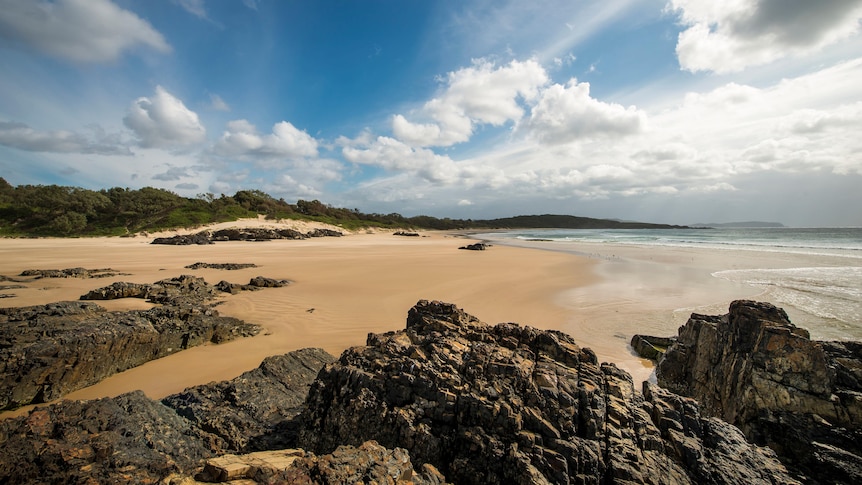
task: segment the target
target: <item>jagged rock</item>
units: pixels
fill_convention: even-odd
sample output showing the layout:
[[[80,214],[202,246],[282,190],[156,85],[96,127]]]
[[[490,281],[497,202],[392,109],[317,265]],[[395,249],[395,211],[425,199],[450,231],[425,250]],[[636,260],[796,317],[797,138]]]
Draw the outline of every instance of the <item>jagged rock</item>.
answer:
[[[219,438],[193,426],[170,409],[147,398],[140,390],[120,396],[90,401],[67,401],[34,410],[28,416],[0,420],[0,483],[30,484],[103,483],[155,483],[173,473],[193,474],[202,460],[223,452],[223,444]]]
[[[372,441],[366,441],[357,447],[351,446],[340,446],[330,454],[322,456],[309,455],[295,459],[288,468],[271,476],[256,475],[256,482],[262,483],[318,484],[327,485],[365,483],[410,483],[416,485],[440,485],[446,483],[445,477],[433,466],[426,464],[422,466],[420,471],[415,470],[408,453],[400,448],[389,450]]]
[[[80,267],[60,270],[52,269],[37,269],[25,270],[18,276],[31,277],[36,277],[36,279],[45,278],[102,278],[128,274],[118,272],[110,268],[98,269],[87,269]]]
[[[290,280],[278,280],[261,276],[253,277],[249,282],[249,286],[260,288],[275,288],[282,287],[286,286],[290,284]]]
[[[862,344],[858,342],[820,342],[811,340],[807,331],[792,324],[784,311],[769,304],[742,300],[731,303],[728,314],[721,316],[693,315],[680,330],[678,340],[659,362],[656,371],[658,383],[674,392],[698,399],[707,414],[718,417],[738,426],[751,441],[773,448],[789,467],[797,469],[815,483],[862,483]]]
[[[491,246],[490,244],[482,243],[473,243],[475,244],[471,244],[464,246],[458,248],[458,249],[465,250],[485,250]]]
[[[676,341],[676,337],[660,337],[641,335],[637,334],[632,337],[630,344],[637,355],[643,358],[655,361],[659,359],[666,351],[666,349]]]
[[[272,477],[288,468],[297,460],[306,456],[305,450],[297,449],[285,449],[280,450],[256,452],[243,455],[228,454],[208,459],[202,472],[197,475],[194,479],[207,483],[218,483],[241,479],[250,479],[258,483],[266,477]]]
[[[217,435],[225,441],[229,450],[246,453],[252,451],[277,449],[292,446],[295,425],[290,421],[299,413],[310,386],[320,369],[327,363],[333,362],[335,358],[321,349],[303,349],[279,356],[267,357],[258,368],[243,374],[233,380],[193,387],[164,399],[162,402],[199,427]]]
[[[155,238],[150,244],[163,245],[204,245],[213,244],[212,236],[209,231],[204,231],[199,233],[188,235],[179,235],[168,237]]]
[[[251,263],[211,263],[198,262],[184,267],[190,269],[202,269],[206,268],[210,269],[233,270],[237,270],[249,268],[254,268],[259,267],[255,264]]]
[[[301,417],[297,445],[318,454],[330,453],[341,445],[357,445],[373,439],[386,448],[407,450],[414,464],[434,466],[455,483],[795,483],[771,450],[748,444],[737,429],[717,419],[701,417],[696,402],[647,386],[646,397],[635,391],[630,375],[610,364],[598,365],[594,352],[578,347],[570,337],[557,331],[542,331],[509,323],[490,326],[447,303],[421,301],[409,312],[406,330],[368,336],[366,346],[347,349],[336,363],[325,366],[312,386]]]
[[[146,298],[162,305],[148,310],[109,312],[96,304],[81,302],[65,302],[21,308],[0,308],[0,410],[57,399],[70,392],[96,383],[108,376],[190,347],[210,342],[222,343],[236,338],[257,335],[262,328],[235,318],[222,316],[206,302],[215,298],[217,290],[198,277],[182,276],[147,285],[116,283],[89,293],[81,299],[108,299],[130,297]]]
[[[402,231],[397,231],[392,235],[398,236],[415,237],[419,237],[420,235],[419,233]]]

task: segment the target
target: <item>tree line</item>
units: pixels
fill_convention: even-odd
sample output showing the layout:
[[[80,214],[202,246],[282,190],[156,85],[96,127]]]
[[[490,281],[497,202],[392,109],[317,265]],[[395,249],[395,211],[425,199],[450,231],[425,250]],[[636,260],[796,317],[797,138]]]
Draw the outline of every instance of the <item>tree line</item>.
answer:
[[[230,196],[225,195],[201,194],[194,198],[183,197],[167,190],[149,187],[134,189],[116,187],[97,191],[74,187],[51,185],[25,185],[13,186],[0,176],[0,236],[87,236],[124,235],[222,222],[263,215],[270,219],[297,219],[318,221],[340,226],[350,230],[366,227],[427,229],[434,230],[555,227],[560,228],[607,228],[678,227],[559,215],[520,216],[502,219],[483,220],[439,218],[428,216],[405,217],[397,213],[383,214],[362,212],[358,209],[337,208],[316,200],[298,200],[294,205],[258,190],[241,190]]]

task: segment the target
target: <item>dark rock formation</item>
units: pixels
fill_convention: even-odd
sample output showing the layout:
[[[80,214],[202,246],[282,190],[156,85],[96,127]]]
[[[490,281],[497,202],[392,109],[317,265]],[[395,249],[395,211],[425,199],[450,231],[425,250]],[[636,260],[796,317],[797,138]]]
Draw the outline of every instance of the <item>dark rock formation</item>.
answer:
[[[637,355],[643,358],[655,361],[659,359],[666,351],[669,346],[676,342],[676,337],[660,337],[641,335],[637,334],[632,337],[630,344]]]
[[[321,366],[336,359],[319,349],[305,349],[265,360],[260,367],[232,380],[193,388],[159,402],[148,399],[140,392],[86,402],[65,401],[36,409],[27,416],[0,420],[0,483],[32,484],[55,483],[156,483],[169,477],[190,477],[199,472],[204,459],[246,448],[252,443],[268,448],[284,443],[289,420],[296,415],[311,383]],[[272,476],[281,469],[256,474],[260,477]],[[300,451],[298,456],[315,458]]]
[[[402,231],[397,231],[392,234],[396,236],[415,237],[419,237],[420,235],[419,233]]]
[[[475,243],[460,247],[457,249],[466,250],[485,250],[492,246],[489,244],[483,243],[479,242],[481,243]]]
[[[215,242],[232,241],[263,241],[283,239],[304,239],[312,237],[339,237],[343,235],[341,232],[328,229],[315,229],[305,234],[292,229],[246,228],[233,228],[214,231],[204,231],[191,235],[179,235],[167,238],[155,238],[151,244],[183,245],[204,244],[211,244]]]
[[[307,235],[309,237],[340,237],[344,235],[341,232],[329,229],[317,228],[308,232]]]
[[[211,263],[198,262],[184,267],[190,269],[203,269],[207,268],[209,269],[232,270],[237,270],[249,268],[254,268],[259,267],[255,264],[251,263]]]
[[[90,401],[67,401],[34,410],[28,416],[0,421],[0,483],[19,484],[148,483],[155,483],[173,473],[193,473],[201,461],[223,451],[223,444],[220,439],[195,427],[172,410],[136,391],[121,396]]]
[[[95,304],[84,302],[65,302],[21,308],[0,308],[0,409],[9,409],[28,404],[55,400],[70,392],[96,383],[113,374],[190,347],[210,342],[219,343],[259,333],[260,327],[235,318],[221,316],[207,302],[216,296],[217,290],[199,278],[182,276],[148,285],[117,283],[88,293],[81,299],[106,299],[130,297],[146,298],[163,305],[147,310],[110,312]]]
[[[320,349],[304,349],[283,355],[266,358],[259,367],[232,380],[194,387],[164,399],[162,402],[199,427],[217,435],[225,441],[230,450],[245,453],[262,450],[271,450],[293,446],[295,425],[290,422],[299,412],[311,384],[324,364],[333,362],[336,358]]]
[[[128,275],[125,273],[121,273],[110,268],[98,269],[86,269],[81,267],[58,270],[54,269],[33,269],[24,271],[18,276],[41,278],[102,278],[123,275]]]
[[[642,395],[635,390],[629,375],[610,364],[599,365],[593,352],[579,347],[566,334],[510,324],[486,325],[448,303],[421,301],[409,312],[406,330],[369,336],[366,346],[346,350],[337,363],[325,366],[312,386],[300,422],[298,445],[317,454],[332,453],[339,445],[358,445],[372,439],[389,449],[405,448],[415,465],[431,464],[456,483],[794,483],[771,450],[747,444],[739,430],[717,419],[702,417],[695,402],[647,384]]]
[[[206,245],[213,244],[209,231],[206,231],[189,235],[179,235],[168,237],[155,238],[151,244],[162,245]]]
[[[774,449],[787,465],[806,475],[814,483],[862,483],[862,342],[820,342],[810,340],[808,332],[793,325],[784,311],[769,304],[749,301],[736,301],[730,304],[729,314],[721,316],[693,315],[680,330],[677,343],[670,347],[656,369],[658,383],[674,392],[690,396],[700,401],[704,411],[736,425],[754,442]]]
[[[398,448],[392,450],[384,448],[374,441],[368,441],[358,446],[340,446],[330,454],[319,457],[309,454],[292,462],[291,466],[271,476],[254,477],[258,483],[277,483],[334,485],[364,483],[372,484],[395,483],[409,483],[415,485],[438,485],[446,483],[445,477],[431,465],[425,464],[421,467],[421,471],[415,471],[409,455],[405,450]]]

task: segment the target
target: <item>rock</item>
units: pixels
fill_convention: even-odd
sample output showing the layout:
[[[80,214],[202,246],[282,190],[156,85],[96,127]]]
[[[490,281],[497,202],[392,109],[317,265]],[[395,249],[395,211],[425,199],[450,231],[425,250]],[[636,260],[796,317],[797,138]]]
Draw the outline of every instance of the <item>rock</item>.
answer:
[[[341,232],[329,229],[320,228],[316,228],[306,234],[309,237],[340,237],[344,235]]]
[[[862,342],[820,342],[811,340],[807,331],[792,324],[784,311],[769,304],[743,300],[731,302],[728,314],[721,316],[692,315],[686,324],[680,328],[677,342],[670,347],[656,367],[657,382],[671,391],[697,399],[706,413],[738,426],[751,441],[774,449],[786,465],[815,483],[862,483],[862,357]]]
[[[70,268],[61,270],[51,269],[33,269],[24,271],[18,276],[31,277],[36,277],[37,279],[46,278],[103,278],[124,275],[128,274],[118,272],[110,268],[98,269],[87,269],[80,267],[76,268]]]
[[[219,292],[200,278],[181,276],[151,284],[115,283],[82,296],[83,300],[103,300],[128,297],[145,298],[162,306],[146,310],[110,312],[95,304],[86,302],[65,302],[21,308],[0,308],[0,410],[55,400],[70,392],[96,383],[108,376],[185,349],[206,343],[222,343],[236,338],[257,335],[261,328],[234,318],[221,316],[209,303]]]
[[[646,387],[644,396],[635,390],[630,375],[610,364],[599,365],[594,352],[578,347],[570,337],[557,331],[544,331],[509,323],[489,326],[448,303],[421,301],[409,311],[406,330],[369,335],[365,346],[346,350],[336,363],[325,366],[312,386],[300,422],[297,446],[320,455],[334,452],[341,445],[359,446],[370,439],[389,449],[404,448],[414,464],[433,466],[455,483],[795,483],[771,450],[748,444],[736,428],[717,419],[701,416],[697,403],[654,387]]]
[[[269,476],[262,476],[258,474],[255,478],[258,483],[324,484],[385,483],[410,483],[416,485],[438,485],[446,483],[445,477],[434,467],[426,464],[417,472],[412,465],[410,457],[406,451],[400,448],[392,450],[384,448],[374,441],[366,441],[357,447],[351,446],[340,446],[330,454],[318,457],[311,454],[295,459],[288,468]]]
[[[150,244],[163,245],[203,245],[214,244],[209,231],[202,232],[190,235],[179,235],[168,237],[155,238]]]
[[[287,469],[297,460],[306,456],[305,451],[298,449],[283,449],[285,450],[265,451],[239,455],[228,454],[208,459],[202,472],[196,476],[196,480],[204,482],[219,483],[242,479],[251,479],[267,477],[271,477]]]
[[[659,359],[666,351],[666,349],[676,341],[676,337],[660,337],[641,335],[637,334],[632,337],[630,344],[637,355],[643,358],[655,361]]]
[[[290,280],[278,280],[260,276],[258,276],[251,279],[248,285],[253,287],[262,288],[277,288],[286,286],[290,284]]]
[[[251,263],[211,263],[198,262],[184,267],[190,269],[209,269],[232,270],[237,270],[249,268],[254,268],[259,267],[255,264]]]
[[[58,483],[155,483],[173,473],[193,474],[202,460],[223,452],[223,444],[219,438],[193,426],[170,409],[136,391],[116,397],[87,401],[67,401],[34,410],[27,416],[0,420],[0,483],[31,484]]]
[[[336,359],[321,349],[303,349],[279,356],[267,357],[259,367],[232,380],[189,388],[181,393],[166,397],[162,402],[199,427],[217,435],[227,443],[227,448],[235,452],[246,452],[277,449],[292,446],[295,424],[290,421],[298,414],[310,387],[318,372],[326,364]]]
[[[420,235],[419,233],[402,231],[397,231],[392,234],[396,236],[415,237],[419,237]]]
[[[471,244],[464,246],[458,248],[458,249],[465,250],[485,250],[491,246],[490,244],[482,243],[473,243],[475,244]]]

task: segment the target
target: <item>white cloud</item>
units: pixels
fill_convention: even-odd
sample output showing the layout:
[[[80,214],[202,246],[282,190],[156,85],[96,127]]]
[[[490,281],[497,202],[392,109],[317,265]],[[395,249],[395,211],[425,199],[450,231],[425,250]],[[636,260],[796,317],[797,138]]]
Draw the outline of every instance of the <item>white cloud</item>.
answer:
[[[679,14],[682,24],[687,27],[679,36],[676,50],[681,68],[691,71],[711,71],[722,73],[741,71],[747,67],[765,64],[787,56],[794,56],[818,50],[859,33],[859,21],[862,16],[862,3],[858,0],[759,0],[755,1],[735,0],[720,1],[706,0],[670,0],[667,8]]]
[[[618,137],[638,133],[645,123],[646,116],[633,107],[625,108],[619,104],[605,103],[590,97],[590,83],[578,83],[576,79],[571,79],[565,86],[554,84],[542,91],[538,102],[533,108],[525,126],[535,138],[545,143],[554,144],[565,143],[584,138],[609,136]]]
[[[342,154],[347,161],[358,164],[376,166],[394,172],[404,172],[419,176],[426,181],[438,184],[447,183],[453,183],[458,179],[459,171],[454,162],[448,157],[439,155],[428,149],[422,148],[414,148],[400,141],[390,137],[380,136],[373,139],[368,132],[353,140],[340,139],[339,143],[343,145]]]
[[[217,111],[223,111],[228,112],[231,110],[229,105],[218,95],[214,94],[210,94],[210,99],[211,103],[210,104],[211,108]]]
[[[396,138],[413,146],[448,146],[470,140],[475,124],[488,124],[496,126],[520,119],[525,111],[520,101],[530,101],[536,97],[540,88],[548,82],[547,72],[535,60],[521,61],[514,60],[499,68],[491,61],[479,59],[472,66],[448,73],[444,92],[427,103],[415,114],[429,122],[412,122],[402,115],[395,115],[392,120],[392,130]]]
[[[173,148],[201,143],[206,139],[206,132],[196,113],[188,109],[183,102],[169,93],[162,86],[157,86],[153,98],[141,97],[134,101],[129,108],[127,115],[123,120],[125,125],[136,133],[140,146],[146,148]]]
[[[31,47],[55,57],[81,62],[104,62],[117,60],[124,52],[140,46],[148,47],[161,52],[169,52],[171,48],[163,36],[148,23],[132,12],[123,9],[109,0],[58,0],[52,3],[41,0],[26,1],[0,0],[0,37]]]
[[[302,157],[318,157],[318,141],[303,130],[299,130],[289,122],[282,121],[273,125],[271,134],[263,136],[257,133],[255,126],[243,119],[229,122],[226,130],[216,145],[215,150],[217,154],[225,156],[274,157],[302,158]]]
[[[194,15],[204,20],[208,19],[208,15],[203,0],[173,0],[177,3],[185,10]]]
[[[21,150],[36,152],[73,153],[109,155],[131,155],[129,148],[113,135],[107,135],[98,127],[94,127],[97,136],[94,140],[78,133],[64,130],[50,131],[37,131],[25,124],[16,122],[6,122],[0,121],[0,144]]]

